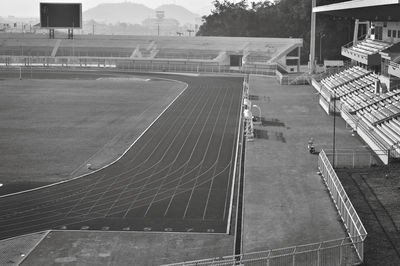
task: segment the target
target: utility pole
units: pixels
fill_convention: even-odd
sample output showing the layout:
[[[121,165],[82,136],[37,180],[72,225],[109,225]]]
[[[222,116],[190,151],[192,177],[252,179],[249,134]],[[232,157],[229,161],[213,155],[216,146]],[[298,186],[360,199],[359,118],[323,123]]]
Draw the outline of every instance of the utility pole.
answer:
[[[315,42],[316,24],[316,12],[315,14],[312,10],[311,16],[311,36],[310,45],[309,64],[309,71],[311,74],[315,73]],[[312,9],[315,7],[316,7],[316,0],[312,0]]]
[[[157,22],[157,33],[159,37],[160,35],[160,24],[164,18],[165,16],[165,12],[161,10],[157,10],[156,12]]]
[[[333,106],[333,145],[333,154],[332,163],[333,169],[335,166],[335,158],[336,154],[335,150],[336,148],[335,144],[336,138],[336,92],[334,89]]]

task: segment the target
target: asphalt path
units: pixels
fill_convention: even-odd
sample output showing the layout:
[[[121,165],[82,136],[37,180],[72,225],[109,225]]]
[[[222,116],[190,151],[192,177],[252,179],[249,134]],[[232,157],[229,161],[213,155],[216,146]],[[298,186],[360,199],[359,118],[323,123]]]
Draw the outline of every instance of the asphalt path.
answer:
[[[236,142],[240,111],[242,79],[229,77],[203,77],[169,76],[165,77],[186,82],[188,87],[134,144],[121,159],[107,167],[83,177],[49,187],[9,196],[0,197],[0,239],[48,229],[75,230],[90,230],[194,232],[226,233],[235,163]],[[57,73],[57,77],[72,77],[72,73]],[[35,77],[40,78],[40,74],[35,72]]]

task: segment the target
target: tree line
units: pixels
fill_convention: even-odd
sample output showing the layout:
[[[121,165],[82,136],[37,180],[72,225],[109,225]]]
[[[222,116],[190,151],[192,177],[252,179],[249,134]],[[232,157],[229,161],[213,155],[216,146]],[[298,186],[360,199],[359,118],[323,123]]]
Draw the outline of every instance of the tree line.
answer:
[[[312,0],[282,0],[251,2],[249,5],[247,0],[242,0],[235,3],[227,0],[213,0],[214,9],[211,14],[203,17],[204,22],[200,27],[197,35],[202,36],[221,36],[244,37],[267,37],[290,38],[302,38],[304,42],[302,53],[302,63],[307,63],[308,59],[310,44],[311,16]],[[353,36],[353,20],[325,15],[317,15],[316,46],[317,57],[319,54],[319,48],[321,43],[322,49],[322,58],[327,59],[341,59],[340,52],[340,47],[345,44],[351,41]],[[319,0],[316,5],[323,5],[338,2],[343,2],[343,0]]]

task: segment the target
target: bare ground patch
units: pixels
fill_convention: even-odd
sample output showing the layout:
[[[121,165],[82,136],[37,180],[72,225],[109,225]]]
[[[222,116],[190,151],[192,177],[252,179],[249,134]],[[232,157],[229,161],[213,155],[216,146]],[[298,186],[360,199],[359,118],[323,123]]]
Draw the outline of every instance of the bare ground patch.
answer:
[[[388,266],[400,265],[400,166],[398,163],[390,166],[386,166],[373,168],[351,169],[341,169],[337,170],[338,175],[346,190],[368,233],[365,244],[365,265]]]

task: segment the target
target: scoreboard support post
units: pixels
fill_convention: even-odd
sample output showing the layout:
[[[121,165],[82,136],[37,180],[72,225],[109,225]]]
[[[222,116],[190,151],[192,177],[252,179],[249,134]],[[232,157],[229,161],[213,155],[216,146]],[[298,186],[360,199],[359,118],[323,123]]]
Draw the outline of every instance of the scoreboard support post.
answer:
[[[49,37],[50,39],[54,39],[55,37],[54,31],[55,33],[54,29],[49,29]]]
[[[72,29],[68,29],[68,39],[73,39],[73,29],[71,28]]]

